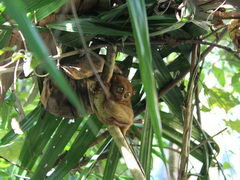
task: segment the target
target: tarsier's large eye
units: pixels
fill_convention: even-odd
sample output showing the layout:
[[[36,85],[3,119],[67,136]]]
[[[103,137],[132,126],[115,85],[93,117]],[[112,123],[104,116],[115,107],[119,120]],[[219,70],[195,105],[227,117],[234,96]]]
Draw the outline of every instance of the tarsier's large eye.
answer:
[[[124,98],[127,98],[131,96],[131,92],[128,92],[124,94]]]
[[[123,87],[117,87],[116,90],[117,93],[123,93],[124,89]]]

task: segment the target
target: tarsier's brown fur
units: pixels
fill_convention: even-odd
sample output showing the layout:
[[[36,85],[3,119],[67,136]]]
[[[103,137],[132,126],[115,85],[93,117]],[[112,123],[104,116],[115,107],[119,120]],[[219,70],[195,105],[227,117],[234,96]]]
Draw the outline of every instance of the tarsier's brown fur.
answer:
[[[124,135],[126,132],[132,124],[133,122],[133,118],[134,114],[132,109],[131,98],[134,92],[130,83],[128,79],[121,75],[113,75],[112,80],[111,78],[110,93],[110,98],[106,100],[105,105],[105,111],[107,111],[112,117],[112,119],[110,119],[115,125],[119,126],[123,133]]]

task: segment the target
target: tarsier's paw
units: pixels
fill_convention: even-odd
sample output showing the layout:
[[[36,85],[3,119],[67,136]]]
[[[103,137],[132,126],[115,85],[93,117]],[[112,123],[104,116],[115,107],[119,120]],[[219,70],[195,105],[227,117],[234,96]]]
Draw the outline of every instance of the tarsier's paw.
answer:
[[[112,118],[111,119],[107,119],[109,120],[105,123],[111,125],[115,125],[119,127],[124,135],[125,135],[127,131],[130,127],[132,124],[133,123],[126,123],[119,121],[115,120],[117,119]]]

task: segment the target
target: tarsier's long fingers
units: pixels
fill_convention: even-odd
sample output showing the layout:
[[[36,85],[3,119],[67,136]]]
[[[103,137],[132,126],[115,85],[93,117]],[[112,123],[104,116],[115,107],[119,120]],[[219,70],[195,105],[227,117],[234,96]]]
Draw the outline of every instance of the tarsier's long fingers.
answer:
[[[114,124],[120,127],[125,127],[130,125],[127,123],[125,123],[115,120],[114,119],[113,124]]]
[[[107,124],[112,124],[113,126],[113,124],[119,127],[124,135],[125,135],[127,131],[131,125],[132,124],[122,122],[117,120],[113,118],[109,120],[108,119]]]

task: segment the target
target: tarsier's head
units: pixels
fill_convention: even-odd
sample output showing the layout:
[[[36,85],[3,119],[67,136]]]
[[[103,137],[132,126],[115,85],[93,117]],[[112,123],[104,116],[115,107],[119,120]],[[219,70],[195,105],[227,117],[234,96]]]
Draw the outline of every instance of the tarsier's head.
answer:
[[[128,79],[123,76],[118,74],[114,74],[111,80],[111,86],[110,90],[112,95],[113,95],[114,100],[118,102],[127,103],[131,102],[131,96],[135,93],[133,89],[132,88],[131,84]]]

